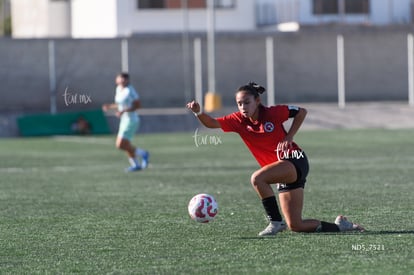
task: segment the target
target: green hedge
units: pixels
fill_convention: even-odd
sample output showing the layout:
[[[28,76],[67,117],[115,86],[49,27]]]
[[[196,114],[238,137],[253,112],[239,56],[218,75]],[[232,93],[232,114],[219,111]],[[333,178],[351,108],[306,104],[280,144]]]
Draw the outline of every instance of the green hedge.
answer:
[[[88,111],[56,114],[40,114],[20,116],[17,120],[18,126],[21,136],[37,136],[60,135],[96,134],[109,134],[110,132],[107,121],[102,111],[103,110],[92,110]],[[77,126],[79,125],[78,120],[80,119],[87,122],[89,131],[79,131]]]

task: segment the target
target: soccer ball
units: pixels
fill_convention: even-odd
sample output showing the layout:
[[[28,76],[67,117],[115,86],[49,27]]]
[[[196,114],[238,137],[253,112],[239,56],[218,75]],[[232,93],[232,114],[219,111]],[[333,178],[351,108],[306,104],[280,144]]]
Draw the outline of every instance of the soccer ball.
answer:
[[[195,221],[201,223],[207,223],[213,220],[218,212],[218,205],[216,201],[213,196],[206,194],[196,194],[190,201],[188,205],[188,211],[191,218]]]

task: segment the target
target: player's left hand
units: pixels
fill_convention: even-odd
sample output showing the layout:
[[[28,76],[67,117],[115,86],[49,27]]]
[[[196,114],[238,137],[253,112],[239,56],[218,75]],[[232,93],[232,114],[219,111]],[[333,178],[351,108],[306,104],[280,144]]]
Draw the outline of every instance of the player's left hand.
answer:
[[[287,136],[278,144],[277,149],[280,151],[285,151],[289,150],[292,146],[293,140],[294,139],[289,136]]]

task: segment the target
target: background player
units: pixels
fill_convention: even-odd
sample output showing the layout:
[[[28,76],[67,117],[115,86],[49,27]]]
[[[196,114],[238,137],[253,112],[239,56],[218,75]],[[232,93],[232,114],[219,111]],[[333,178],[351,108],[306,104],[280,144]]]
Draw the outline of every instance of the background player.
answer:
[[[149,161],[149,152],[140,148],[135,148],[131,143],[132,138],[139,127],[140,120],[136,110],[142,106],[138,94],[134,88],[129,82],[129,74],[125,73],[121,73],[116,76],[115,80],[117,87],[116,86],[115,103],[105,104],[102,107],[105,112],[111,109],[117,109],[116,115],[120,118],[120,122],[116,142],[116,147],[121,150],[125,151],[129,159],[130,167],[125,170],[128,172],[137,171],[148,167]],[[141,157],[141,164],[136,157],[137,155]]]
[[[236,94],[236,101],[239,111],[216,119],[202,112],[198,103],[194,101],[188,103],[187,108],[194,112],[203,125],[209,128],[220,128],[226,132],[234,132],[238,133],[260,165],[260,169],[254,172],[251,177],[251,183],[261,200],[270,223],[258,236],[264,236],[273,235],[286,229],[286,224],[282,220],[271,184],[278,183],[279,198],[281,206],[287,225],[292,231],[301,232],[333,232],[357,230],[364,231],[362,227],[349,221],[344,216],[338,216],[334,223],[325,222],[313,219],[302,219],[302,212],[304,196],[304,188],[309,168],[308,160],[304,151],[292,140],[299,129],[307,113],[305,109],[294,106],[279,105],[270,107],[266,107],[261,103],[260,96],[266,89],[254,83],[250,83],[239,88]],[[294,119],[288,132],[284,128],[283,123],[291,117]]]

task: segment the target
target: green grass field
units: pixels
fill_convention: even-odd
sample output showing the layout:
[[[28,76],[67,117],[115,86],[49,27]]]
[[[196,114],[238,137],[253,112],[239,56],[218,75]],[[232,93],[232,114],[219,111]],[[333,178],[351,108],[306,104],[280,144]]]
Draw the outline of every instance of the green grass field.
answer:
[[[152,152],[152,168],[133,174],[123,173],[127,163],[125,156],[113,147],[114,137],[68,137],[9,139],[0,140],[0,274],[63,274],[72,273],[95,274],[373,274],[412,274],[414,267],[414,223],[412,218],[414,201],[414,130],[333,130],[329,131],[305,131],[298,134],[297,141],[306,151],[310,159],[311,171],[305,191],[304,217],[316,218],[331,221],[340,213],[365,226],[368,231],[364,233],[334,234],[307,234],[284,232],[273,238],[258,238],[256,234],[267,225],[261,203],[249,183],[250,175],[258,166],[237,135],[203,131],[202,135],[216,136],[222,144],[207,144],[196,147],[192,133],[141,135],[135,141]],[[203,192],[214,194],[219,204],[219,214],[212,224],[197,224],[187,215],[187,203],[193,195]]]

